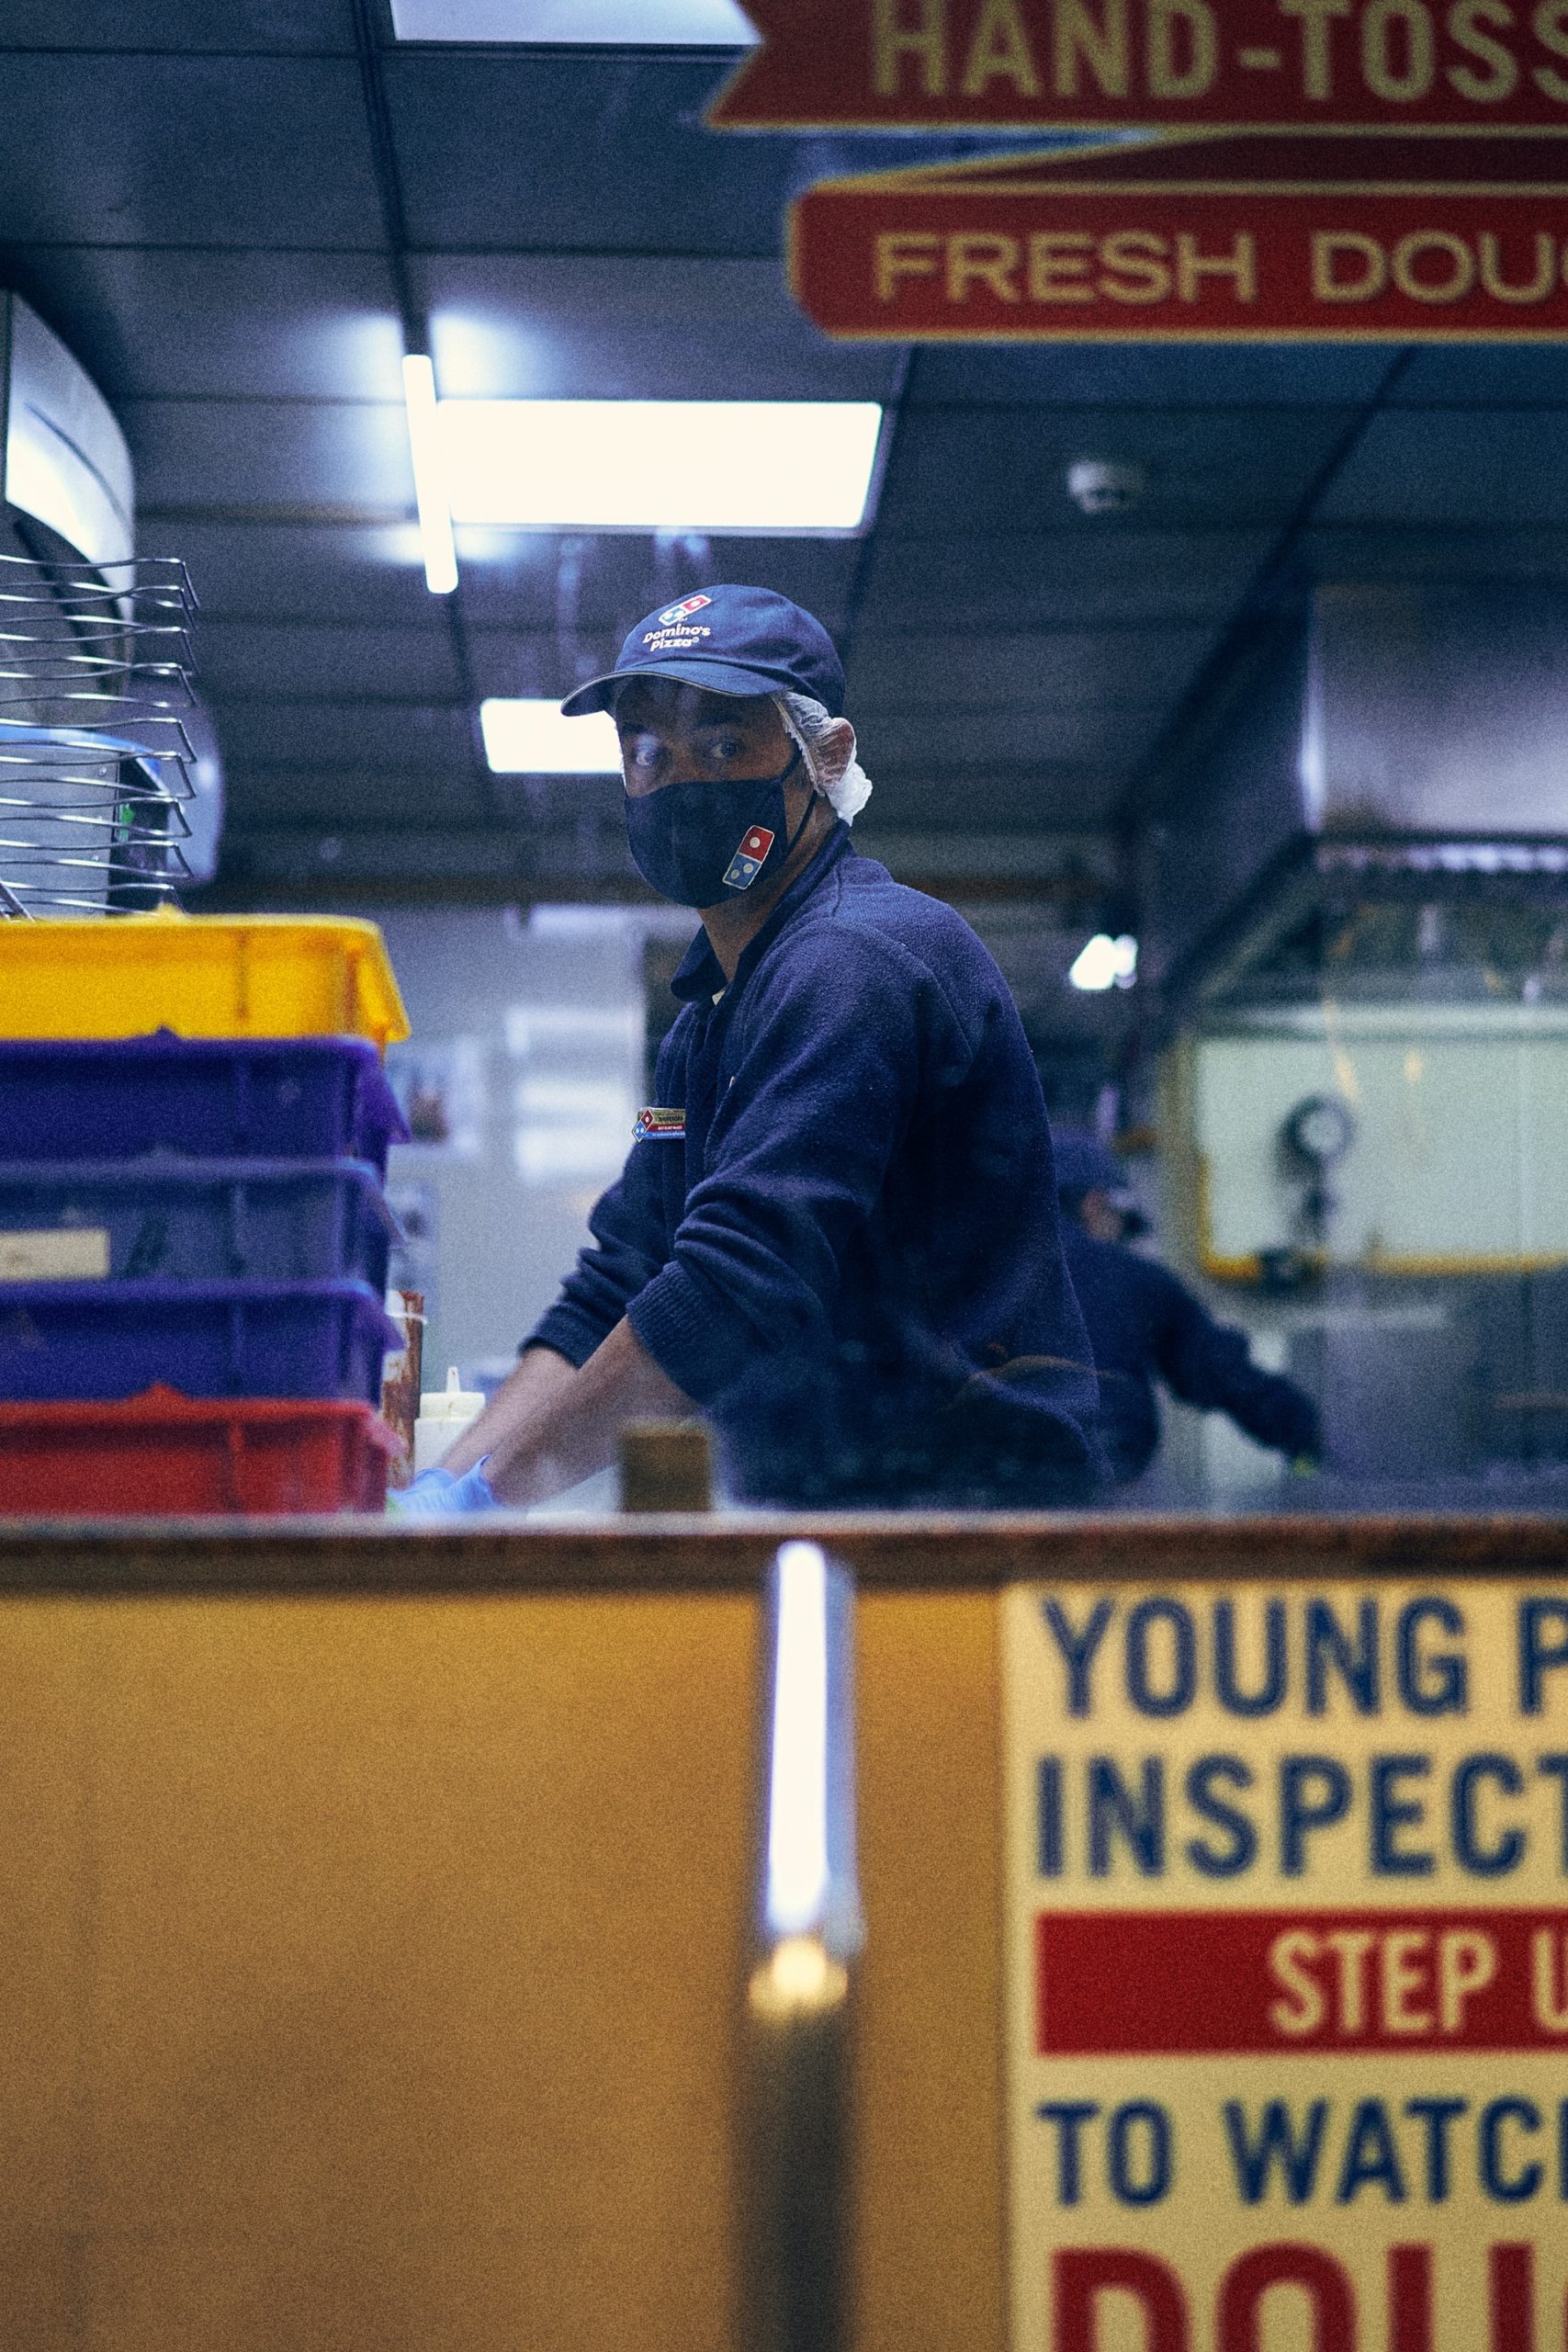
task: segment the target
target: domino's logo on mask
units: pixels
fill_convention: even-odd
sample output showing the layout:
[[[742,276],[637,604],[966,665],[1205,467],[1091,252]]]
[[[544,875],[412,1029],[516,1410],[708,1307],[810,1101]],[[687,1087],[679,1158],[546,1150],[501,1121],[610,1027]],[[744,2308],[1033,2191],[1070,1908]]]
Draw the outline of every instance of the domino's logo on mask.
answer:
[[[725,887],[739,891],[746,890],[754,883],[774,843],[775,834],[765,827],[754,826],[745,834],[722,878]]]
[[[668,627],[673,625],[711,605],[713,599],[704,594],[694,594],[666,608],[658,615],[660,626]]]

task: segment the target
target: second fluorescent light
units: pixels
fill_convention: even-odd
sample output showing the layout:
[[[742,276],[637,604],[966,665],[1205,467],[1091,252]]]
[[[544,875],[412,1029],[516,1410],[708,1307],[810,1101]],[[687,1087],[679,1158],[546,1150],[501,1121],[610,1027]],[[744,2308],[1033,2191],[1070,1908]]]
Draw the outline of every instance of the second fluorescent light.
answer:
[[[516,528],[772,534],[856,532],[866,523],[882,422],[879,403],[845,401],[442,401],[439,414],[446,489],[456,523]]]
[[[1082,991],[1100,992],[1113,988],[1130,988],[1135,981],[1139,944],[1133,936],[1100,933],[1090,937],[1073,963],[1067,975],[1072,985]]]
[[[741,46],[753,44],[757,35],[736,0],[391,0],[394,37],[404,41],[457,43],[632,46]]]
[[[480,727],[487,760],[491,772],[505,774],[550,775],[621,774],[619,741],[614,722],[605,712],[566,719],[555,699],[492,697],[480,702]]]
[[[408,354],[403,360],[405,401],[423,553],[428,588],[434,594],[450,594],[458,582],[447,490],[446,484],[432,361],[426,354]]]

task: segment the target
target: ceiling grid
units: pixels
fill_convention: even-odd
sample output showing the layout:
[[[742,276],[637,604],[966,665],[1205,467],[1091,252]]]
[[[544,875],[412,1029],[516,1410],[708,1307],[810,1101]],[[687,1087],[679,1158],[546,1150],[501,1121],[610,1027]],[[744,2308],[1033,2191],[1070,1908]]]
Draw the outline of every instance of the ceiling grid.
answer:
[[[1552,346],[1390,354],[1374,348],[895,347],[830,345],[794,310],[779,263],[784,206],[811,179],[886,162],[886,142],[862,136],[716,137],[701,123],[721,56],[397,46],[378,0],[8,0],[0,38],[13,111],[30,130],[0,153],[0,269],[89,367],[123,421],[138,463],[144,548],[185,556],[205,611],[198,651],[229,763],[233,888],[299,890],[328,876],[310,861],[327,839],[337,867],[418,888],[437,848],[487,888],[538,888],[614,811],[613,791],[491,777],[477,750],[476,703],[485,694],[557,694],[607,660],[639,611],[714,574],[758,578],[808,604],[848,641],[852,711],[878,790],[866,834],[1039,845],[1039,871],[1073,844],[1116,846],[1181,775],[1207,704],[1263,613],[1318,578],[1568,582],[1568,357]],[[424,335],[448,397],[879,399],[895,410],[878,516],[865,539],[664,540],[611,534],[460,533],[457,594],[430,597],[420,567],[400,373],[404,345]],[[1085,456],[1137,465],[1147,488],[1129,513],[1085,516],[1066,492],[1066,467]],[[900,140],[900,161],[960,153],[961,141]]]

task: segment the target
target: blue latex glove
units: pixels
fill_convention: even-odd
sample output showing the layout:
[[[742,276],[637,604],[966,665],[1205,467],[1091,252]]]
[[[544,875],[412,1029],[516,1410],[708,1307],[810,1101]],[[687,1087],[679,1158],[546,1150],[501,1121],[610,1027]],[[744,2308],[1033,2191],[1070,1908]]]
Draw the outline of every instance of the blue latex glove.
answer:
[[[488,1454],[459,1478],[438,1465],[421,1474],[406,1489],[389,1495],[389,1506],[397,1516],[431,1517],[473,1513],[496,1508],[496,1497],[483,1475]]]

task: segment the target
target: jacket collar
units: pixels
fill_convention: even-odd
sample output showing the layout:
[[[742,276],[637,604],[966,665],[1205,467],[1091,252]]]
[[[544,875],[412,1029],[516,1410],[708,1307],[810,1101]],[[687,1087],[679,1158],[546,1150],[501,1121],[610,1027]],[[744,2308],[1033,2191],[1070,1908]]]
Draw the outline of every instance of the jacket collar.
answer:
[[[683,1001],[710,1001],[728,989],[739,988],[789,920],[852,850],[849,826],[839,819],[816,855],[795,879],[740,956],[733,982],[728,981],[704,929],[699,930],[671,983],[673,994]]]

